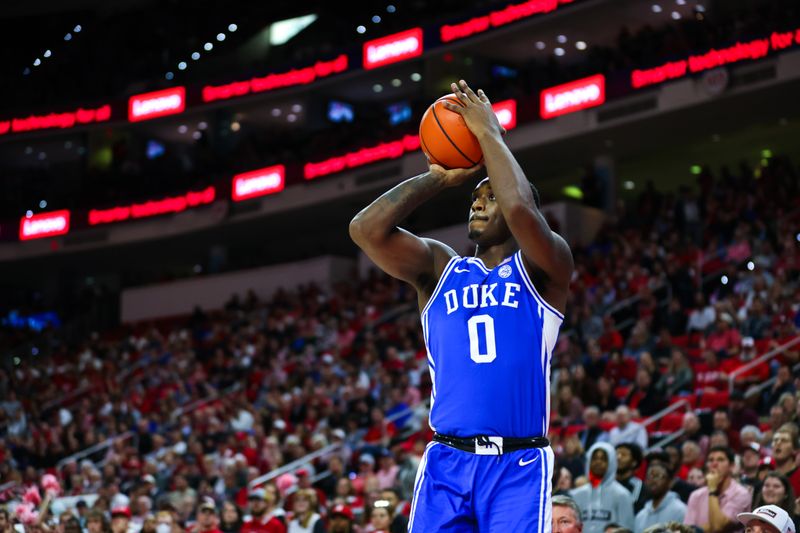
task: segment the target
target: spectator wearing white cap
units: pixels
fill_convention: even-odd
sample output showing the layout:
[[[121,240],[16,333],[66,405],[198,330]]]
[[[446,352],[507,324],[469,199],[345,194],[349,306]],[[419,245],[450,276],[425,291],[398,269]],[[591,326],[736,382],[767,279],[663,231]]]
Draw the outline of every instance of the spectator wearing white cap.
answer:
[[[751,512],[738,514],[737,518],[745,527],[745,533],[796,533],[796,529],[794,524],[786,511],[774,505],[767,505],[756,508]]]
[[[772,471],[766,474],[758,491],[754,492],[753,505],[754,508],[766,505],[774,505],[779,507],[787,512],[795,525],[795,531],[797,531],[798,521],[798,515],[796,512],[795,493],[788,479],[783,475],[777,472]]]

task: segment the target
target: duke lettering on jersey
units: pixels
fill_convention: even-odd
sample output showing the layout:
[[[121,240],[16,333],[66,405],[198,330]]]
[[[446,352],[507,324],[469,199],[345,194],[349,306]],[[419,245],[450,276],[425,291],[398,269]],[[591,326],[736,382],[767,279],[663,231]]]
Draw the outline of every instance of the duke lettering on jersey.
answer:
[[[439,282],[421,316],[432,381],[431,427],[440,433],[464,437],[483,435],[507,437],[546,436],[549,419],[549,388],[550,360],[563,316],[539,296],[522,264],[521,254],[517,252],[492,270],[487,269],[483,262],[476,258],[453,258],[445,269]]]
[[[493,294],[499,283],[494,283],[487,285],[471,284],[462,288],[461,295],[461,305],[465,308],[470,309],[492,307],[500,305],[513,308],[518,308],[517,294],[522,289],[519,284],[505,282],[502,291],[504,295],[500,304]],[[455,288],[444,293],[445,300],[447,308],[447,315],[451,314],[459,309],[459,297]],[[480,299],[477,297],[480,293]]]

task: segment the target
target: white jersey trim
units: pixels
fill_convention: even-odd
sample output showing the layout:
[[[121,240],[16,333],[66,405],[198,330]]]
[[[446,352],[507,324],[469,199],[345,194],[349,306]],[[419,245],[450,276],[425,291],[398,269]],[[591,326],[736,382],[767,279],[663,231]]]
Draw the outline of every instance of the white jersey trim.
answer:
[[[565,316],[549,304],[538,292],[535,287],[526,270],[522,261],[522,253],[521,250],[514,254],[514,260],[520,272],[524,282],[529,291],[544,308],[556,315],[562,322]]]

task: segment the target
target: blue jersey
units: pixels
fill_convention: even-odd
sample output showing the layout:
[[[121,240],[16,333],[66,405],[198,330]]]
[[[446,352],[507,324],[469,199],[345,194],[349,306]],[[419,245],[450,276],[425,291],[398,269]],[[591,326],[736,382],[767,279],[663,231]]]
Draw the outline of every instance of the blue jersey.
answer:
[[[433,430],[442,434],[463,437],[482,435],[509,437],[547,436],[549,423],[550,393],[550,362],[563,316],[539,295],[523,265],[521,252],[517,252],[489,271],[479,258],[454,256],[445,268],[435,289],[421,314],[421,318],[433,386],[430,424]]]

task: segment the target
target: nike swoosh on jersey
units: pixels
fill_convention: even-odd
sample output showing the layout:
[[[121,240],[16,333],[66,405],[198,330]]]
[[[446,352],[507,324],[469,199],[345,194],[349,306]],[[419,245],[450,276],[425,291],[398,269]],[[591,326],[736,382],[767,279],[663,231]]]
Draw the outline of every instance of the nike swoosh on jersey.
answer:
[[[520,457],[519,463],[518,461],[519,466],[523,467],[528,465],[529,464],[533,463],[536,459],[536,458],[526,461],[521,458]]]
[[[457,267],[454,269],[455,273],[462,273],[469,272],[469,268],[461,269],[460,269]]]

